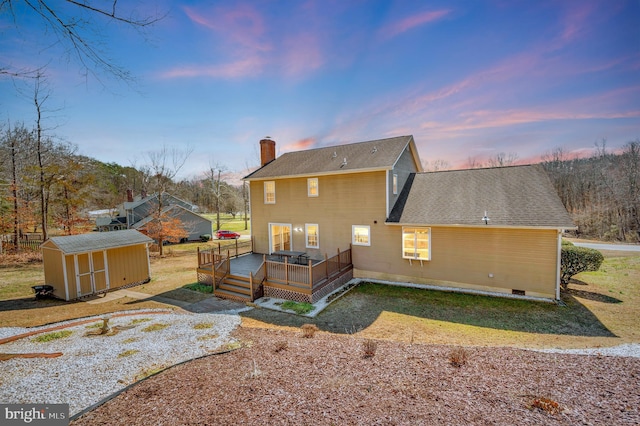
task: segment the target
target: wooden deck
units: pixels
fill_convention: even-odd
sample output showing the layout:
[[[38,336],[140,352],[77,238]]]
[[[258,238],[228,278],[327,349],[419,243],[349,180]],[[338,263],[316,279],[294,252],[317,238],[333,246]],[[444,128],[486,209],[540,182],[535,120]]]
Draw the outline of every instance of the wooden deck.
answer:
[[[325,260],[309,260],[307,265],[291,264],[286,257],[283,262],[270,259],[266,255],[252,253],[231,257],[230,253],[226,254],[211,252],[198,251],[198,281],[204,284],[213,285],[216,296],[238,300],[251,301],[263,296],[314,303],[348,281],[353,277],[353,267],[351,259],[351,248],[344,251],[338,250],[336,255],[331,257],[325,256]]]

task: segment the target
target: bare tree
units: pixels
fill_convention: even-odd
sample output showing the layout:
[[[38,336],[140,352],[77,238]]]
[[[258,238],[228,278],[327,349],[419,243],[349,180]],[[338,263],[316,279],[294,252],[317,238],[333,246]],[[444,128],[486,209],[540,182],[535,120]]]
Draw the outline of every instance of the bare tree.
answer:
[[[213,204],[212,207],[216,212],[216,230],[220,230],[220,220],[221,202],[226,193],[226,185],[222,185],[222,172],[226,171],[225,167],[219,164],[210,164],[207,173],[207,179],[211,187],[211,192]]]
[[[519,158],[517,153],[512,152],[507,154],[503,152],[500,152],[493,157],[489,158],[488,163],[488,167],[505,167],[514,165]]]
[[[437,159],[430,162],[428,161],[424,161],[423,163],[423,167],[425,171],[431,172],[435,172],[440,171],[449,170],[451,167],[450,163],[445,160],[441,159]]]
[[[153,191],[157,197],[157,203],[155,211],[153,214],[155,237],[159,246],[160,255],[163,255],[163,243],[166,234],[163,229],[163,224],[173,228],[173,218],[168,217],[168,215],[165,211],[165,196],[174,186],[174,180],[184,166],[188,158],[192,152],[192,148],[188,147],[183,150],[180,150],[164,146],[158,151],[147,152],[149,162],[146,168],[146,173],[149,178],[148,185],[145,189]]]
[[[23,20],[39,20],[44,35],[53,34],[57,40],[47,46],[42,46],[44,50],[53,46],[62,46],[67,56],[76,60],[85,72],[97,76],[99,70],[126,81],[131,79],[131,75],[126,69],[118,65],[107,55],[104,41],[105,37],[106,25],[113,22],[140,30],[144,30],[165,16],[157,14],[139,17],[135,8],[130,6],[131,2],[120,3],[116,0],[108,1],[86,0],[81,1],[73,0],[60,1],[36,0],[1,0],[0,5],[0,14],[8,14],[15,25],[16,30],[20,30]],[[34,77],[42,67],[35,69],[16,68],[9,64],[0,65],[0,74],[22,77]]]

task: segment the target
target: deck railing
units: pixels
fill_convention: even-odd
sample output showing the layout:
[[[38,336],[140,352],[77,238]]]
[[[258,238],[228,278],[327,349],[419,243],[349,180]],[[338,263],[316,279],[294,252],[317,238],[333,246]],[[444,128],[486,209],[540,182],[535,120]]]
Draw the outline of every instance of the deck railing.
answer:
[[[266,266],[265,264],[267,256],[263,255],[263,261],[257,270],[256,273],[250,272],[249,276],[250,288],[251,288],[252,300],[255,300],[264,296],[264,282],[266,278]]]
[[[292,287],[291,290],[296,291],[301,291],[311,294],[313,290],[324,283],[328,280],[338,275],[346,269],[351,268],[351,248],[344,251],[338,250],[338,254],[330,258],[325,255],[325,260],[319,262],[314,264],[311,259],[307,265],[302,265],[289,263],[285,258],[285,262],[265,261],[267,279],[270,285],[274,283]]]
[[[223,247],[220,242],[217,243],[217,247],[213,247],[208,250],[201,250],[198,246],[197,250],[198,256],[198,267],[202,269],[210,268],[226,255],[227,257],[232,258],[237,257],[244,254],[251,253],[253,249],[253,240],[240,242],[236,239],[234,244],[230,244]]]

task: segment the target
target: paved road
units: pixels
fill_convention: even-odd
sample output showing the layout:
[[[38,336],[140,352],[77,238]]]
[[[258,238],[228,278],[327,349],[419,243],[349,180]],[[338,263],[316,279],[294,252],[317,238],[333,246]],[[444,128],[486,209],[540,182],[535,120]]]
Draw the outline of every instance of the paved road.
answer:
[[[599,250],[606,250],[625,251],[640,252],[640,245],[622,244],[614,244],[592,243],[588,243],[574,242],[575,246],[591,248]]]

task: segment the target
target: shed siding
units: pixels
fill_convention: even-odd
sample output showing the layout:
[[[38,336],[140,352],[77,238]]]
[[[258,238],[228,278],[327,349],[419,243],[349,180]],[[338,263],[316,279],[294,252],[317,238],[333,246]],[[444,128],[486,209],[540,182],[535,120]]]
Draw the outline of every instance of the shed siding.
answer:
[[[65,255],[65,260],[67,281],[68,285],[69,295],[69,300],[75,299],[79,297],[78,295],[76,283],[76,272],[74,259],[74,255]]]
[[[446,227],[431,227],[431,260],[422,262],[402,259],[401,252],[401,226],[387,226],[387,232],[380,232],[382,240],[369,247],[353,246],[353,258],[355,275],[359,277],[428,284],[452,286],[511,293],[512,289],[525,290],[527,295],[551,298],[555,298],[555,292],[557,268],[557,230],[552,230]]]
[[[52,249],[45,245],[42,249],[44,270],[45,283],[54,287],[54,295],[59,298],[65,299],[65,291],[63,267],[63,255],[58,249]]]
[[[110,289],[113,289],[143,281],[150,277],[150,272],[148,269],[148,262],[145,244],[133,246],[116,248],[107,250],[107,262],[109,269],[109,277]]]
[[[386,204],[384,196],[386,188],[386,171],[320,176],[318,179],[319,197],[307,197],[307,177],[275,180],[276,192],[276,204],[264,204],[263,181],[250,181],[252,233],[255,238],[254,252],[269,254],[268,223],[278,223],[291,224],[293,228],[302,228],[302,232],[292,232],[292,250],[306,251],[314,258],[321,258],[326,254],[333,255],[337,249],[347,249],[351,241],[352,225],[371,225],[372,241],[376,239],[378,230],[385,227],[384,222],[386,218]],[[319,249],[306,249],[304,224],[319,224]]]

